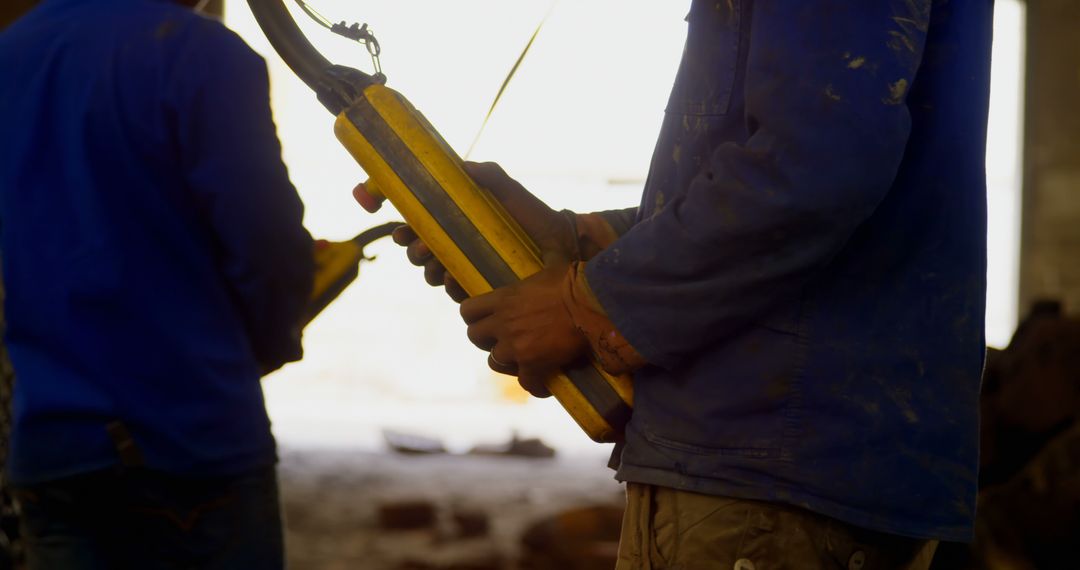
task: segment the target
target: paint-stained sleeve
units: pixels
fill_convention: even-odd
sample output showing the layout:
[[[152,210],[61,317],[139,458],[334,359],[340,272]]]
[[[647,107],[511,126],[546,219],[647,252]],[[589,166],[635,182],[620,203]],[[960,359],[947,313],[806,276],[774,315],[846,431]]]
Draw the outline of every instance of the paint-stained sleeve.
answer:
[[[613,324],[591,290],[583,270],[585,263],[580,261],[571,264],[562,288],[563,302],[575,326],[588,342],[597,360],[606,371],[616,375],[630,373],[648,363]]]
[[[638,209],[637,207],[623,209],[594,212],[607,223],[615,233],[620,236],[626,233],[636,222]]]
[[[265,62],[229,30],[213,22],[204,22],[189,32],[175,76],[169,90],[177,108],[177,141],[188,183],[201,212],[216,238],[222,275],[232,291],[256,358],[266,371],[302,357],[299,322],[312,290],[314,268],[312,239],[302,224],[303,205],[287,174],[270,109],[268,76]]]
[[[744,145],[719,141],[687,188],[677,190],[662,210],[640,221],[586,265],[587,282],[620,332],[650,363],[668,368],[745,327],[767,320],[781,303],[793,302],[816,272],[828,270],[828,264],[888,193],[901,162],[912,124],[905,100],[921,60],[930,13],[930,0],[833,3],[822,0],[755,1],[738,57],[745,62],[745,123],[752,133]]]
[[[576,229],[581,259],[586,260],[590,259],[614,242],[632,226],[636,213],[636,208],[621,210],[612,210],[574,215]]]

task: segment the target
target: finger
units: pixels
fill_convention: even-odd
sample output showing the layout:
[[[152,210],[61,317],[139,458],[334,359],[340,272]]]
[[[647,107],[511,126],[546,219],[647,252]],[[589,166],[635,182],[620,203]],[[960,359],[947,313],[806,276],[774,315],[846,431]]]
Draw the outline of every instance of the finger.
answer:
[[[502,167],[495,162],[477,163],[467,162],[464,169],[476,183],[488,190],[501,202],[505,204],[507,199],[516,196],[533,198],[522,185],[508,175]]]
[[[460,303],[469,297],[468,294],[460,284],[451,276],[449,272],[444,272],[443,277],[443,284],[447,293],[455,302]]]
[[[419,239],[414,230],[408,225],[400,226],[394,229],[391,235],[394,242],[399,245],[406,246]]]
[[[487,318],[471,324],[467,327],[467,336],[472,343],[479,348],[486,351],[493,351],[497,343],[497,324],[495,319]],[[499,358],[499,362],[508,363],[513,362],[505,358]]]
[[[492,195],[522,227],[528,235],[538,242],[544,241],[545,237],[551,233],[550,225],[555,212],[510,176],[497,163],[465,163],[465,170],[479,185],[489,191]]]
[[[429,285],[438,287],[444,285],[446,271],[440,262],[429,256],[429,261],[424,264],[424,272],[425,280]]]
[[[519,366],[516,363],[516,358],[508,347],[509,345],[500,346],[496,344],[489,353],[488,364],[491,369],[504,374],[517,375]]]
[[[462,301],[459,312],[463,320],[468,324],[470,324],[493,314],[502,297],[500,289]]]
[[[463,166],[466,173],[476,182],[482,186],[494,185],[504,180],[509,177],[501,166],[494,162],[478,162],[466,161]]]
[[[408,260],[414,265],[421,266],[426,264],[433,259],[432,252],[425,243],[419,240],[415,240],[407,246],[406,251]],[[441,280],[436,284],[441,284]]]
[[[361,182],[355,186],[352,192],[354,199],[367,211],[371,213],[377,212],[380,209],[385,198],[380,196],[376,196],[370,193],[367,188],[367,182]]]
[[[518,371],[518,379],[520,386],[536,398],[546,398],[552,396],[546,385],[547,380],[552,376],[551,371],[545,368],[541,369],[526,367],[520,367]]]
[[[510,365],[495,361],[493,357],[489,354],[488,357],[488,365],[490,369],[501,374],[507,374],[505,375],[516,376],[518,373],[518,367],[515,365]]]

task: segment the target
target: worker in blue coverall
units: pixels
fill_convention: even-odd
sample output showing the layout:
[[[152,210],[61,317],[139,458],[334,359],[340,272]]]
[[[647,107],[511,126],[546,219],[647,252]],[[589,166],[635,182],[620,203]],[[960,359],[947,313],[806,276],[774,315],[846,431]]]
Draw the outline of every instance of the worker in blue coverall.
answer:
[[[259,377],[301,356],[299,324],[313,281],[313,244],[301,222],[303,207],[283,165],[270,113],[266,63],[234,33],[178,3],[161,0],[45,0],[0,34],[0,245],[6,290],[7,344],[17,374],[9,472],[22,508],[22,525],[30,569],[167,568],[271,569],[284,567],[275,452]]]
[[[693,0],[687,42],[638,209],[567,216],[543,205],[495,165],[468,165],[470,173],[501,200],[544,252],[545,269],[522,282],[461,303],[470,340],[489,352],[491,368],[518,375],[523,387],[540,396],[549,372],[593,352],[611,373],[632,372],[636,405],[624,439],[611,458],[628,496],[617,569],[926,569],[938,540],[965,541],[972,537],[977,477],[977,402],[984,351],[986,225],[984,159],[993,1],[989,0],[897,0],[838,2],[811,0]],[[409,229],[394,236],[433,284],[445,284],[456,299],[464,295]]]

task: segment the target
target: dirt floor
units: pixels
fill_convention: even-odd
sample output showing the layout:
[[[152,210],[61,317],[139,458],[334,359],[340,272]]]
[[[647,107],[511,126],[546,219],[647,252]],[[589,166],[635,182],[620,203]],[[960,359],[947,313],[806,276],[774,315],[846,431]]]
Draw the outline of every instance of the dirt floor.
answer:
[[[448,455],[407,456],[388,451],[382,452],[285,447],[281,451],[280,473],[286,522],[288,558],[292,570],[383,569],[513,569],[521,567],[521,536],[531,524],[569,508],[596,505],[620,508],[624,499],[622,486],[613,480],[604,456],[597,453],[573,456],[562,455],[550,459],[494,456]],[[395,512],[401,523],[420,526],[411,530],[385,529]],[[435,514],[431,523],[425,523],[425,512]],[[486,517],[488,529],[476,528]],[[462,528],[463,521],[471,521],[473,529]],[[471,532],[480,536],[463,537]]]

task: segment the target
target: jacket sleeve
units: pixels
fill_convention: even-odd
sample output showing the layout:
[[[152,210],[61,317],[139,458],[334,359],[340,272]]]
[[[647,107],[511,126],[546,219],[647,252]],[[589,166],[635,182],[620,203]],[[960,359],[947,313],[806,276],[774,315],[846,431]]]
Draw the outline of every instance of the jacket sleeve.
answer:
[[[288,176],[270,112],[267,64],[236,35],[215,22],[206,21],[192,32],[171,89],[177,101],[178,143],[186,178],[199,210],[215,237],[221,271],[245,325],[256,358],[266,373],[302,356],[300,320],[311,292],[314,271],[313,242],[302,223],[303,205]]]
[[[595,212],[599,217],[605,221],[616,235],[620,236],[626,233],[636,222],[638,207],[632,207],[623,209]]]
[[[664,193],[673,197],[664,208],[639,222],[586,266],[587,281],[616,327],[650,363],[671,368],[688,355],[763,319],[784,300],[793,300],[814,273],[822,270],[883,199],[898,172],[912,124],[905,100],[922,57],[931,0],[892,0],[832,3],[821,0],[758,0],[753,3],[745,50],[745,124],[751,134],[745,144],[722,143],[713,149],[688,187]]]

